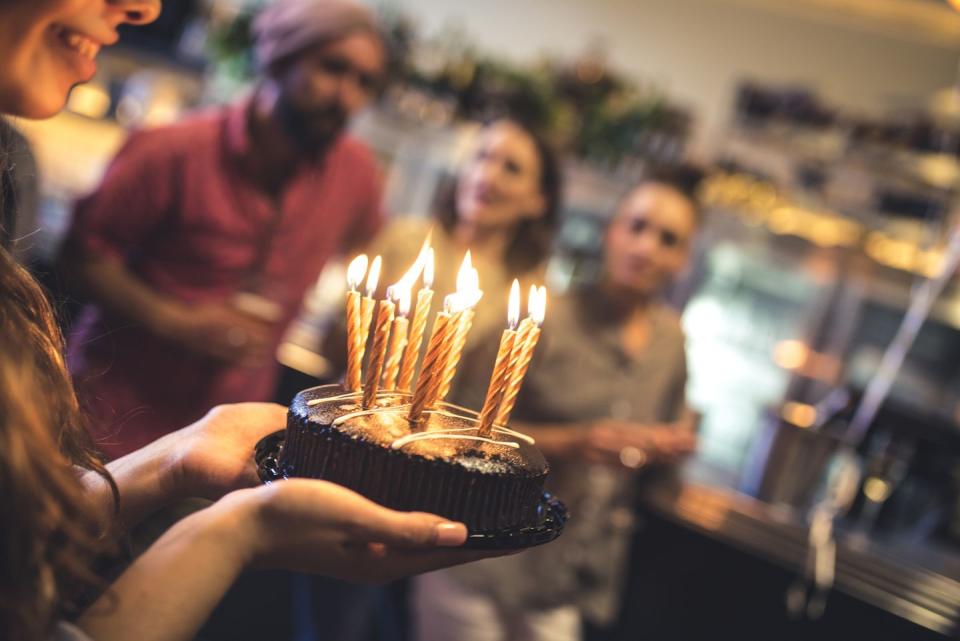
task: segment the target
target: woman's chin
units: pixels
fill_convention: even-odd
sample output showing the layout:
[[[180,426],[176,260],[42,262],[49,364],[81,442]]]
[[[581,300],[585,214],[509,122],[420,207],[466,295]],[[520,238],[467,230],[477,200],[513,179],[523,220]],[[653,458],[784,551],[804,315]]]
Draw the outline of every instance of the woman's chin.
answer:
[[[61,112],[65,104],[65,101],[61,101],[56,106],[48,105],[42,106],[23,115],[26,119],[41,120],[52,118]]]
[[[37,120],[47,119],[56,115],[63,110],[70,91],[46,90],[48,91],[33,91],[31,96],[26,96],[19,103],[3,109],[4,114]]]
[[[462,223],[478,229],[486,230],[509,229],[516,225],[520,221],[519,217],[503,215],[498,212],[471,212],[468,214],[459,216],[458,221]]]

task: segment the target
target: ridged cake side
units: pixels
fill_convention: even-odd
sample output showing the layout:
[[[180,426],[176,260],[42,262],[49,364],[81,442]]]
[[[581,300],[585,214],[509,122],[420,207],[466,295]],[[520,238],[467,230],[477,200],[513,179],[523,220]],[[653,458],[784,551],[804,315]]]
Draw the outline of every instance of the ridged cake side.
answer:
[[[492,532],[507,528],[534,526],[539,522],[538,510],[547,470],[539,451],[524,442],[510,457],[500,457],[466,441],[456,457],[437,458],[390,447],[331,425],[335,418],[347,412],[323,403],[309,407],[305,400],[335,395],[340,386],[324,386],[333,389],[315,388],[300,394],[291,407],[280,465],[286,475],[323,479],[343,485],[385,506],[400,510],[426,511],[464,522],[472,532]]]

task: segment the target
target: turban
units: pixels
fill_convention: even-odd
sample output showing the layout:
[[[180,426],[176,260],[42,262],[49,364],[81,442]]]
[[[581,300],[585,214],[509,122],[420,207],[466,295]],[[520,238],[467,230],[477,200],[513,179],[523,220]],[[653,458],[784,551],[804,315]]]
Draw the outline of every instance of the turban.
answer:
[[[352,0],[276,0],[264,8],[253,23],[253,31],[257,61],[261,69],[269,68],[275,62],[300,51],[312,45],[336,39],[358,30],[379,33],[372,11]]]

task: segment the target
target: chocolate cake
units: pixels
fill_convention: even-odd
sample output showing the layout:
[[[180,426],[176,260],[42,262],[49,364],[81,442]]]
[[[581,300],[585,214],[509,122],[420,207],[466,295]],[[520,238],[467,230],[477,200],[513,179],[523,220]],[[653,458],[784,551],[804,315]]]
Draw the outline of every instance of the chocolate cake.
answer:
[[[411,395],[397,392],[380,392],[375,407],[367,411],[360,408],[361,393],[348,393],[339,385],[327,385],[301,391],[290,406],[285,440],[278,462],[284,476],[325,479],[347,487],[392,509],[431,512],[465,523],[473,533],[536,526],[541,517],[539,511],[548,465],[529,437],[505,428],[496,428],[490,438],[477,437],[477,413],[445,403],[428,413],[426,424],[415,428],[406,417]]]

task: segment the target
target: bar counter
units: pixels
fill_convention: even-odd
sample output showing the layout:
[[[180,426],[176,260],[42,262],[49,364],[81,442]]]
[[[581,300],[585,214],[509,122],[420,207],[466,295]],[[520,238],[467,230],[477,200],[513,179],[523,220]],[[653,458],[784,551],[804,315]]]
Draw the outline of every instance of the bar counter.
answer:
[[[680,607],[700,614],[692,619],[692,631],[727,619],[752,638],[789,638],[805,631],[820,638],[938,638],[960,634],[960,553],[944,544],[929,542],[908,543],[889,541],[838,526],[836,577],[823,619],[817,623],[790,621],[785,606],[786,590],[801,572],[806,560],[808,531],[802,516],[790,509],[767,504],[731,489],[728,480],[694,459],[676,475],[645,484],[640,501],[641,526],[637,536],[631,580],[620,627],[649,632],[658,629],[637,612],[651,610],[651,596],[670,612]],[[740,599],[752,602],[741,609]]]

